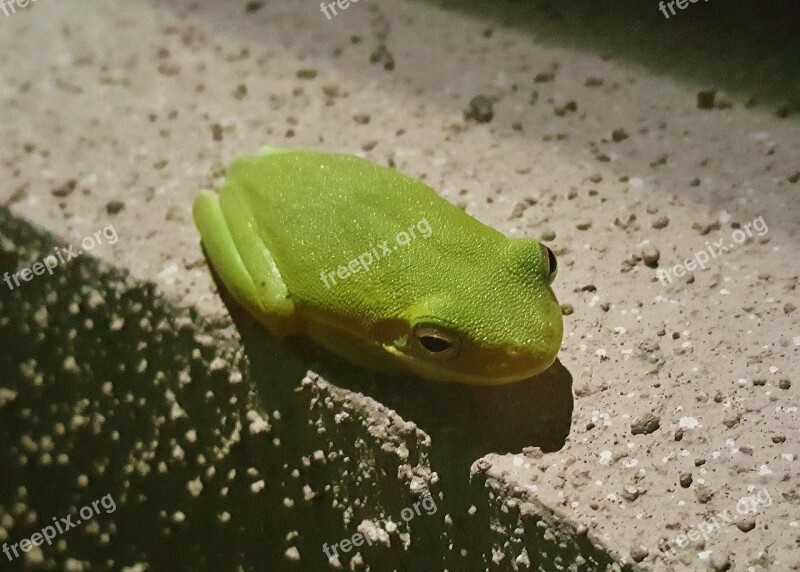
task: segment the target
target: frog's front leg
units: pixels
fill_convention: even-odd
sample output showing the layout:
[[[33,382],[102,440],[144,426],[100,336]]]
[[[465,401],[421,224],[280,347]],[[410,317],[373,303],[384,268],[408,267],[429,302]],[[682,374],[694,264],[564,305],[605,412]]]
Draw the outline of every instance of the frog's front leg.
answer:
[[[213,267],[228,290],[239,303],[276,335],[281,336],[297,333],[301,330],[288,291],[271,254],[256,230],[257,226],[247,206],[233,189],[223,189],[220,194],[209,191],[202,191],[195,201],[193,207],[193,215],[206,251]]]

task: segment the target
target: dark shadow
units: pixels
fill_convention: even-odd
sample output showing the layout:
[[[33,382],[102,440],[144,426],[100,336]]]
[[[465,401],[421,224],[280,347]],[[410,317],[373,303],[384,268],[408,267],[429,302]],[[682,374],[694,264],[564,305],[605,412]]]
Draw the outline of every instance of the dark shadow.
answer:
[[[661,11],[658,0],[623,0],[607,3],[590,0],[512,0],[492,2],[473,0],[421,0],[425,2],[487,20],[487,29],[496,26],[511,27],[530,34],[543,43],[575,48],[645,66],[654,72],[673,76],[685,82],[717,88],[747,97],[753,96],[755,103],[787,105],[796,112],[800,110],[800,75],[796,72],[800,57],[800,4],[793,0],[769,0],[754,2],[747,0],[695,0],[682,10],[674,5],[674,16],[664,2],[669,19]]]
[[[291,416],[304,417],[301,400],[293,395],[297,381],[309,370],[315,371],[333,385],[366,395],[392,409],[406,421],[413,422],[430,436],[432,445],[428,450],[431,469],[437,472],[444,495],[438,502],[440,511],[453,519],[454,545],[468,549],[472,557],[464,558],[459,550],[446,551],[442,565],[448,569],[480,569],[479,560],[492,553],[491,535],[487,535],[488,518],[496,509],[491,506],[482,475],[473,479],[470,469],[475,462],[488,453],[521,453],[528,447],[537,447],[548,453],[563,448],[570,430],[573,405],[571,373],[558,361],[540,376],[517,383],[494,387],[436,383],[410,375],[406,377],[385,375],[360,369],[304,338],[278,339],[249,316],[230,296],[215,276],[215,280],[243,343],[250,365],[251,381],[263,399],[292,405],[282,410]],[[549,541],[532,532],[525,537],[538,556],[536,562],[551,570],[554,554],[579,556],[602,569],[601,563],[611,564],[612,558],[583,538],[581,546],[555,549]],[[434,544],[423,550],[427,554],[426,565],[431,565],[441,546],[435,531],[426,539]],[[479,518],[467,516],[470,507],[477,511]],[[418,546],[426,546],[423,533],[416,541]],[[303,436],[295,436],[292,441],[301,441]]]
[[[470,464],[486,452],[520,451],[528,445],[557,451],[568,435],[572,405],[569,373],[558,363],[544,375],[522,383],[493,388],[435,384],[417,379],[392,378],[359,370],[302,339],[277,340],[228,299],[229,307],[243,342],[196,313],[163,300],[154,285],[135,283],[123,273],[85,255],[13,290],[0,289],[0,395],[0,507],[21,506],[39,518],[19,517],[9,532],[9,544],[28,538],[53,517],[72,514],[107,494],[117,503],[114,511],[96,514],[100,532],[114,528],[105,542],[101,534],[72,531],[66,538],[70,548],[44,547],[42,569],[63,569],[68,559],[126,567],[142,562],[154,570],[323,570],[327,565],[322,544],[351,536],[357,524],[383,514],[396,520],[413,496],[405,470],[426,478],[439,509],[409,526],[410,551],[399,544],[365,547],[364,558],[374,570],[497,570],[490,562],[499,536],[491,532],[498,522],[514,527],[521,516],[497,505],[504,502],[488,492],[485,472],[470,478]],[[584,560],[586,570],[605,569],[612,558],[585,538],[555,542],[526,514],[523,540],[538,569],[556,569],[556,562]],[[62,242],[0,209],[0,275],[32,264]],[[326,391],[297,386],[309,368],[322,374],[332,383],[376,398],[425,430],[435,443],[401,425],[382,438],[365,439],[365,430],[388,428],[387,416],[326,399]],[[252,432],[251,412],[269,419],[270,429]],[[300,533],[293,541],[303,559],[286,560],[287,537]],[[406,456],[383,451],[387,444],[406,446]],[[349,408],[353,422],[337,423],[334,416]],[[18,559],[2,569],[30,569]],[[260,478],[264,489],[256,495],[251,486]],[[228,377],[236,370],[243,374],[239,384]],[[311,462],[318,450],[330,456]]]
[[[297,493],[275,483],[287,458],[272,454],[269,440],[245,433],[226,455],[219,455],[224,437],[236,432],[248,409],[246,369],[242,384],[230,385],[228,368],[209,368],[209,364],[221,354],[214,338],[198,343],[200,315],[165,302],[154,285],[134,283],[125,273],[84,255],[11,290],[3,282],[0,288],[0,372],[0,465],[0,516],[16,505],[34,517],[16,517],[7,537],[9,546],[40,531],[53,518],[71,515],[77,528],[57,537],[51,546],[42,545],[42,564],[36,565],[21,557],[9,562],[0,554],[2,570],[52,570],[69,568],[68,559],[95,568],[131,569],[142,561],[149,570],[256,570],[255,562],[269,569],[290,569],[285,561],[284,523],[291,518],[264,519],[282,509],[284,497]],[[11,216],[7,209],[0,207],[0,276],[31,265],[64,244],[43,230]],[[97,533],[88,532],[77,511],[107,494],[116,505],[96,511]],[[242,476],[249,466],[274,479],[263,495],[252,495],[247,478],[230,479],[231,470]],[[197,478],[204,488],[195,497],[187,489],[187,483]],[[52,445],[22,447],[27,439]],[[217,516],[227,511],[231,520],[225,524]],[[180,512],[186,520],[176,521],[169,517]]]

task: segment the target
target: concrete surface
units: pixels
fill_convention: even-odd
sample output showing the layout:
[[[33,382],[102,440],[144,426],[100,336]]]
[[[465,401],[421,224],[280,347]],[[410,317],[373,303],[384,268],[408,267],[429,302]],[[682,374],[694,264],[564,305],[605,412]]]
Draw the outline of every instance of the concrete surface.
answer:
[[[328,21],[314,2],[231,3],[39,1],[1,21],[0,198],[13,212],[75,245],[111,224],[118,237],[90,251],[119,270],[100,270],[93,258],[84,256],[3,294],[3,359],[11,377],[0,386],[3,453],[0,542],[18,542],[55,517],[109,492],[124,509],[28,560],[30,566],[90,569],[149,564],[153,569],[324,568],[322,547],[391,517],[399,527],[381,525],[387,544],[348,553],[342,564],[353,569],[526,569],[799,570],[797,363],[800,344],[797,253],[800,128],[796,120],[797,73],[773,74],[774,85],[763,85],[727,57],[674,70],[553,38],[546,23],[523,27],[514,11],[449,10],[423,3],[362,0]],[[429,181],[442,195],[504,233],[545,239],[560,258],[555,293],[569,307],[560,362],[540,379],[492,391],[377,379],[307,348],[280,348],[232,306],[233,324],[206,267],[190,217],[193,194],[218,183],[228,162],[267,143],[357,152]],[[33,231],[4,215],[4,271],[31,264],[47,252]],[[656,275],[718,242],[732,249],[665,285]],[[490,123],[464,119],[464,111],[476,95],[497,98]],[[404,523],[397,515],[430,492],[440,508]],[[783,55],[753,48],[771,71],[798,54],[790,44]],[[713,109],[697,109],[698,90],[726,86]],[[690,38],[692,28],[670,18],[666,25]],[[545,21],[563,19],[551,5]],[[691,10],[725,10],[710,3]]]

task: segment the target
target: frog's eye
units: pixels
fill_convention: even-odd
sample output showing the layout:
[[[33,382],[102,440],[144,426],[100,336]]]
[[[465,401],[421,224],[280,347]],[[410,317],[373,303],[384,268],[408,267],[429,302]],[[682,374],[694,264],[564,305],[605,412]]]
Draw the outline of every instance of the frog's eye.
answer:
[[[548,285],[553,282],[557,274],[558,265],[557,264],[557,260],[553,252],[548,246],[542,245],[546,253],[548,262],[547,277]]]
[[[413,336],[417,344],[424,354],[431,356],[437,359],[447,360],[456,357],[459,353],[461,344],[459,338],[447,331],[434,325],[426,324],[422,324],[414,327]]]

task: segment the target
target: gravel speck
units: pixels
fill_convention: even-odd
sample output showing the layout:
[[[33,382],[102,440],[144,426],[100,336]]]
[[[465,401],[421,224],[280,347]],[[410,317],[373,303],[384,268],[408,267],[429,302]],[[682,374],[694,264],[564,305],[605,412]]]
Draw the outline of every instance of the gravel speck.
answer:
[[[713,492],[704,485],[700,485],[695,488],[695,494],[697,501],[703,504],[707,504],[713,497]]]
[[[395,61],[392,54],[385,45],[381,44],[370,54],[369,59],[370,63],[375,64],[382,63],[385,70],[390,71],[394,70],[395,66]]]
[[[697,105],[698,109],[713,109],[716,96],[716,90],[702,90],[697,93]]]
[[[125,205],[124,201],[116,200],[111,200],[106,205],[106,210],[109,214],[114,215],[118,213],[124,209]]]
[[[261,1],[251,1],[246,4],[245,9],[245,13],[254,13],[264,7],[265,2]]]
[[[463,114],[465,120],[474,120],[479,123],[488,123],[493,119],[494,113],[493,109],[494,99],[481,95],[472,98],[469,103],[468,107]]]
[[[662,229],[666,227],[669,223],[670,219],[666,216],[662,216],[652,221],[652,227],[656,229]]]
[[[73,179],[69,180],[61,186],[54,189],[50,192],[55,196],[61,198],[67,197],[69,195],[73,192],[77,185],[77,181]]]
[[[313,79],[317,77],[318,73],[317,69],[309,68],[305,68],[297,70],[296,75],[297,79]]]
[[[730,429],[738,425],[741,419],[741,415],[737,413],[730,413],[723,418],[723,423],[726,427]]]
[[[629,135],[626,130],[621,128],[617,128],[612,133],[612,140],[617,143],[627,139]]]

